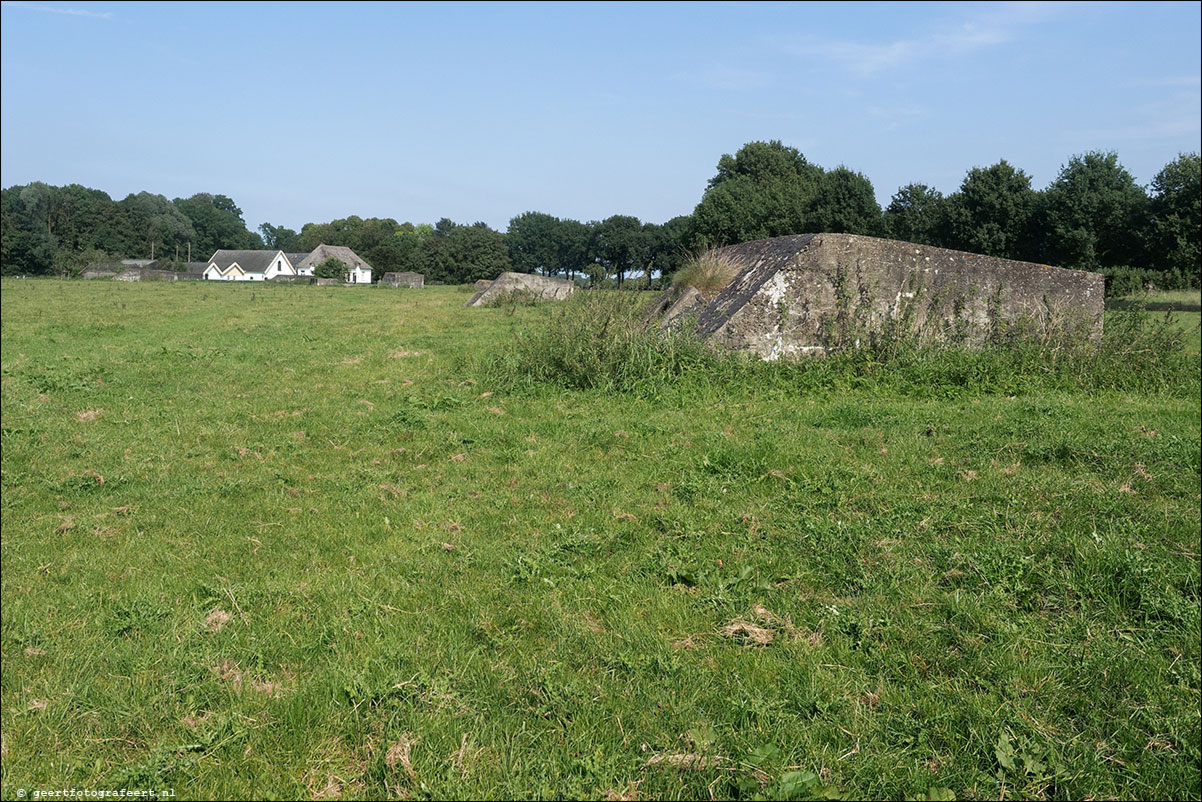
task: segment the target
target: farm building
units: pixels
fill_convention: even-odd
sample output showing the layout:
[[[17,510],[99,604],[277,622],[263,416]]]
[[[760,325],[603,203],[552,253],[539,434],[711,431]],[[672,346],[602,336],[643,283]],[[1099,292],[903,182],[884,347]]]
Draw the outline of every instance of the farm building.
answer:
[[[278,250],[217,250],[208,262],[202,273],[205,280],[244,281],[262,281],[292,276],[313,276],[315,267],[330,258],[338,259],[349,267],[348,283],[370,284],[372,279],[372,267],[349,247],[320,245],[309,253],[288,253]]]

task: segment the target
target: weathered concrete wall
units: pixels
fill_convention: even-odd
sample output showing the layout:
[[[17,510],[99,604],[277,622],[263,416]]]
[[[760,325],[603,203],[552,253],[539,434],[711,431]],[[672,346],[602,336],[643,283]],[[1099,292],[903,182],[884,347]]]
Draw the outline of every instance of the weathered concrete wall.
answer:
[[[81,279],[88,280],[113,277],[117,275],[119,271],[114,269],[103,267],[90,267],[81,274]]]
[[[1095,274],[890,240],[843,234],[807,234],[746,243],[722,249],[722,253],[744,261],[748,266],[699,316],[699,333],[726,347],[749,350],[767,359],[821,352],[847,339],[899,328],[925,341],[959,339],[968,344],[981,344],[997,325],[1015,325],[1045,332],[1053,328],[1074,329],[1087,338],[1101,335],[1103,307],[1103,276]]]
[[[424,274],[420,274],[412,272],[390,272],[384,274],[379,283],[380,287],[401,287],[417,289],[423,288],[424,284]]]
[[[700,313],[710,302],[694,286],[671,286],[660,294],[643,312],[643,323],[649,326],[653,325],[662,329],[671,328],[679,323],[688,313]]]
[[[114,277],[114,281],[175,281],[181,279],[181,274],[172,271],[133,267],[125,270]]]
[[[506,272],[501,274],[488,287],[478,290],[464,305],[469,307],[484,306],[503,301],[506,296],[513,294],[544,300],[565,300],[577,289],[575,283],[567,280],[522,273]]]

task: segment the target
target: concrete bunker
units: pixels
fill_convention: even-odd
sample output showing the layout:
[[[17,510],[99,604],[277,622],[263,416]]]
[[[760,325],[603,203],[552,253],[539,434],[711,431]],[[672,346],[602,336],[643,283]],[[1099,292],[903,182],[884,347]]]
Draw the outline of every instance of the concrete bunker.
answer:
[[[1101,336],[1104,297],[1102,275],[891,240],[847,234],[806,234],[750,242],[724,248],[720,252],[747,265],[728,287],[701,311],[698,321],[698,335],[724,347],[754,352],[766,360],[824,352],[831,348],[856,344],[859,338],[893,332],[915,337],[921,342],[956,341],[979,346],[1003,326],[1043,335],[1055,329],[1090,339]]]
[[[520,297],[537,300],[565,300],[576,290],[576,284],[568,280],[515,272],[504,272],[486,287],[479,289],[464,305],[468,307],[485,306],[504,302],[509,297]]]

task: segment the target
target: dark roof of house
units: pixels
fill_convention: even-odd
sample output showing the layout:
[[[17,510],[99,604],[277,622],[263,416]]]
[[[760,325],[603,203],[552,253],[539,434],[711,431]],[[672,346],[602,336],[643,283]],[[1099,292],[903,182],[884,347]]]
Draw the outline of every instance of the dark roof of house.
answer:
[[[294,267],[299,265],[308,255],[308,253],[300,252],[302,253],[290,253],[286,252],[285,254],[293,265]]]
[[[264,250],[218,250],[205,265],[216,265],[222,272],[235,263],[246,273],[264,273],[271,266],[272,262],[280,252]]]
[[[330,258],[337,259],[353,269],[357,268],[371,270],[371,266],[350,248],[345,246],[333,246],[321,244],[299,262],[294,263],[297,269],[315,267]]]

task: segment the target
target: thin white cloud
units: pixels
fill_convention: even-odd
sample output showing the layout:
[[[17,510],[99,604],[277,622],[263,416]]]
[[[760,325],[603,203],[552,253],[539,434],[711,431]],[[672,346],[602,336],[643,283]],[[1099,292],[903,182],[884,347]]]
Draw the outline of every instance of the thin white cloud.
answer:
[[[978,14],[969,20],[936,28],[920,36],[883,42],[870,42],[843,40],[830,40],[807,36],[779,42],[783,50],[797,56],[830,62],[861,77],[871,77],[885,71],[902,68],[937,55],[962,55],[1014,41],[1020,34],[1022,28],[1040,22],[1058,13],[1063,3],[1026,3],[1003,3]]]
[[[39,12],[104,19],[112,19],[114,15],[110,12],[100,12],[80,9],[52,7],[23,2],[13,2],[9,0],[0,3],[4,8],[15,8]]]

